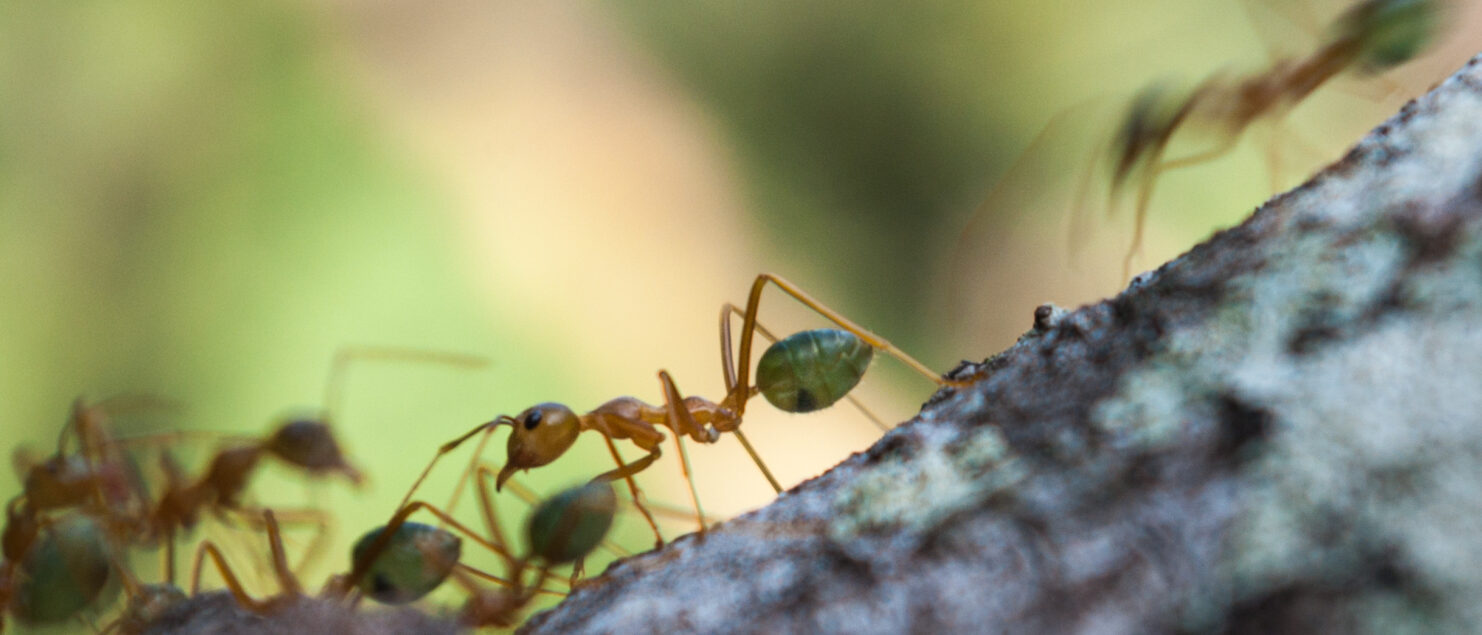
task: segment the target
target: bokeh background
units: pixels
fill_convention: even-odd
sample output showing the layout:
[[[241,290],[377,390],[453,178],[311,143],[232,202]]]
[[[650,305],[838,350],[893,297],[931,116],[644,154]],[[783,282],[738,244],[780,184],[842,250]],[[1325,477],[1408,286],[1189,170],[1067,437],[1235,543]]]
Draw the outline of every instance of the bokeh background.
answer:
[[[489,367],[472,372],[390,362],[355,366],[335,426],[369,484],[313,483],[273,465],[252,485],[252,500],[271,507],[323,507],[334,519],[333,544],[306,576],[310,589],[343,566],[350,541],[385,518],[436,446],[480,422],[551,399],[585,411],[616,395],[660,401],[655,371],[668,368],[686,393],[721,397],[716,314],[723,301],[741,302],[757,271],[779,272],[941,371],[1009,346],[1042,301],[1078,306],[1117,292],[1130,211],[1096,223],[1071,250],[1066,237],[1076,179],[1135,91],[1155,81],[1194,83],[1216,71],[1248,72],[1311,50],[1344,3],[1336,0],[1163,0],[954,2],[746,3],[266,0],[248,3],[0,1],[0,429],[5,447],[50,448],[74,397],[146,392],[179,401],[177,411],[119,416],[121,435],[183,428],[266,435],[280,416],[317,410],[334,351],[353,345],[398,345],[487,356]],[[1160,183],[1138,269],[1151,268],[1246,215],[1277,188],[1293,185],[1476,51],[1477,10],[1460,3],[1453,31],[1423,59],[1381,77],[1346,77],[1325,87],[1278,125],[1261,127],[1229,158],[1168,176]],[[789,416],[760,403],[748,412],[747,432],[786,486],[798,483],[870,444],[880,433],[852,410]],[[706,511],[719,519],[765,503],[773,493],[733,440],[691,450]],[[888,422],[908,419],[933,386],[882,358],[859,395]],[[602,442],[585,436],[572,456],[530,475],[531,485],[548,493],[608,468]],[[226,543],[264,593],[262,535],[213,523],[200,533]],[[688,499],[670,446],[641,480],[650,499],[683,505]],[[824,324],[771,291],[762,314],[780,332]],[[643,524],[625,515],[616,541],[635,551],[653,542]],[[175,447],[195,472],[216,447],[206,440]],[[428,484],[427,498],[441,501],[458,469],[450,462]],[[5,471],[0,496],[19,491],[18,476]],[[488,455],[498,464],[502,432]],[[693,528],[675,521],[668,537]]]

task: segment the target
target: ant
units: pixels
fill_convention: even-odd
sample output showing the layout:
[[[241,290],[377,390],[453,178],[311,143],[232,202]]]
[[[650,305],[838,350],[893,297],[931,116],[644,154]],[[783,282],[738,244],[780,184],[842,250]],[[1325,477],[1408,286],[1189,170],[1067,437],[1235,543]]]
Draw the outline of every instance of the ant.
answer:
[[[1137,181],[1134,234],[1123,262],[1123,279],[1129,278],[1133,259],[1141,247],[1147,212],[1157,178],[1165,172],[1214,160],[1232,150],[1245,130],[1263,117],[1275,118],[1299,104],[1323,84],[1345,70],[1356,67],[1373,73],[1404,63],[1417,56],[1434,37],[1440,17],[1442,0],[1367,0],[1350,9],[1333,24],[1333,34],[1320,48],[1305,58],[1281,60],[1262,73],[1232,80],[1217,73],[1184,96],[1173,96],[1159,85],[1144,90],[1136,97],[1110,145],[1112,157],[1110,197],[1114,202],[1130,181]],[[1175,158],[1163,157],[1175,134],[1186,125],[1197,125],[1215,131],[1216,143],[1206,150]]]
[[[485,359],[457,354],[387,347],[366,347],[340,350],[335,356],[326,385],[325,410],[315,417],[293,419],[281,424],[264,439],[221,449],[211,460],[203,477],[190,483],[168,454],[161,454],[161,467],[166,479],[165,489],[150,511],[146,522],[147,536],[164,541],[166,581],[174,580],[174,535],[177,529],[189,530],[197,524],[201,510],[209,509],[221,516],[224,511],[245,511],[248,518],[255,517],[254,510],[244,509],[241,500],[249,479],[263,457],[272,456],[315,477],[339,473],[358,487],[364,478],[346,459],[332,432],[334,413],[338,412],[345,378],[352,363],[358,361],[391,361],[428,363],[465,368],[480,367],[487,363]],[[318,527],[314,541],[318,543],[327,524],[321,512],[305,509],[292,512]],[[169,433],[156,438],[169,438]]]
[[[0,536],[4,556],[0,564],[0,616],[10,611],[24,622],[41,623],[62,620],[93,603],[109,579],[109,569],[116,569],[126,590],[132,595],[138,586],[126,568],[114,561],[113,542],[121,543],[135,531],[142,498],[135,497],[140,488],[108,429],[107,412],[142,405],[152,409],[162,403],[151,398],[117,397],[89,406],[81,399],[74,401],[71,416],[61,432],[56,453],[45,460],[32,463],[18,452],[17,465],[24,476],[24,491],[7,502],[5,524]],[[68,451],[68,439],[75,436],[79,447],[75,454]]]
[[[528,553],[517,558],[505,538],[481,474],[480,480],[480,506],[489,537],[480,537],[436,507],[420,501],[404,504],[386,525],[367,533],[354,545],[352,571],[331,584],[342,595],[352,589],[383,603],[404,603],[420,598],[450,576],[471,595],[458,616],[461,623],[468,627],[512,626],[523,608],[539,593],[561,593],[543,588],[554,567],[574,563],[572,587],[582,560],[603,542],[616,514],[617,500],[608,478],[600,476],[581,486],[568,489],[537,504],[524,526]],[[426,510],[502,558],[507,570],[502,578],[456,562],[458,558],[457,538],[440,528],[407,521],[414,512]],[[535,569],[534,581],[525,582],[526,571]],[[493,582],[501,588],[489,590],[480,581]]]
[[[582,559],[604,540],[616,510],[616,495],[606,481],[595,481],[560,493],[540,503],[529,518],[525,532],[530,551],[518,558],[503,537],[489,496],[482,497],[483,510],[490,532],[486,537],[457,522],[441,510],[419,500],[401,507],[387,524],[367,532],[353,545],[351,572],[333,578],[320,597],[328,601],[342,600],[353,593],[352,606],[364,596],[385,604],[404,604],[422,598],[450,578],[471,595],[458,616],[463,626],[512,626],[522,609],[538,594],[564,594],[543,587],[553,567]],[[257,614],[271,614],[308,596],[287,563],[279,524],[272,509],[261,510],[269,542],[273,574],[280,588],[279,594],[258,600],[248,593],[217,545],[204,540],[197,549],[192,575],[191,594],[199,594],[204,567],[208,559],[240,606]],[[407,520],[417,511],[428,511],[470,540],[500,556],[508,564],[508,575],[500,577],[461,563],[463,539],[445,529]],[[115,623],[126,633],[147,628],[147,616],[161,611],[158,606],[142,612],[145,618],[126,615]],[[168,591],[163,603],[177,602],[184,596]],[[529,570],[535,569],[534,581],[525,581]],[[489,590],[483,582],[493,582],[501,588]]]
[[[632,397],[615,398],[580,416],[561,403],[538,403],[515,416],[501,415],[442,445],[402,501],[404,506],[440,458],[473,437],[482,434],[479,449],[499,426],[508,424],[507,461],[496,477],[497,490],[516,472],[549,464],[569,449],[582,431],[592,430],[602,436],[617,467],[597,476],[598,480],[625,480],[633,501],[662,545],[663,540],[652,514],[643,506],[634,476],[659,459],[664,427],[673,432],[683,474],[688,484],[700,530],[704,531],[705,519],[693,481],[684,436],[698,443],[716,443],[722,433],[733,433],[775,491],[781,493],[781,486],[739,428],[749,399],[760,392],[777,408],[801,414],[828,407],[847,395],[861,379],[877,349],[886,353],[940,386],[958,386],[964,383],[943,378],[883,338],[863,328],[818,301],[792,283],[776,275],[763,273],[753,281],[745,311],[729,303],[722,304],[720,330],[725,395],[718,403],[696,396],[683,397],[667,370],[658,372],[664,405],[650,405]],[[839,327],[806,331],[778,340],[757,323],[757,312],[762,294],[769,283]],[[773,343],[757,362],[756,385],[751,384],[751,355],[754,336],[759,331]],[[628,440],[649,454],[625,464],[613,441]],[[731,324],[737,314],[742,320],[738,357],[732,357]]]
[[[108,538],[107,528],[85,513],[71,513],[59,518],[38,518],[14,499],[7,506],[7,526],[4,536],[4,563],[0,567],[0,630],[4,630],[4,614],[14,615],[20,623],[32,625],[54,624],[78,615],[83,609],[97,604],[108,589],[115,571],[120,575],[126,589],[132,596],[138,585],[116,557]]]

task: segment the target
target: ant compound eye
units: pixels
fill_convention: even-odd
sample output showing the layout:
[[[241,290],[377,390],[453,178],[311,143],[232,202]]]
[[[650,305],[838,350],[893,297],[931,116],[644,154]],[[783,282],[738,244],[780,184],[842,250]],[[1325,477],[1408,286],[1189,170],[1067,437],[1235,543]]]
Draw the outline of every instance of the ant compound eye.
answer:
[[[533,410],[527,415],[524,426],[528,430],[532,430],[539,425],[542,419],[542,410]]]

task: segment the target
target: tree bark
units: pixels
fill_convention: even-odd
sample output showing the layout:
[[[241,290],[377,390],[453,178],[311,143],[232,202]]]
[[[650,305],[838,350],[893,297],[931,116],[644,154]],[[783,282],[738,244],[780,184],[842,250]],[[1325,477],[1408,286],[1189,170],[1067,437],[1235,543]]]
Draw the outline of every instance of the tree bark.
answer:
[[[1137,279],[1119,296],[1070,312],[1047,306],[1035,310],[1033,326],[1012,348],[980,364],[964,364],[952,376],[975,381],[969,388],[941,390],[920,413],[869,448],[761,509],[614,565],[524,627],[528,632],[831,631],[864,632],[1160,632],[1471,631],[1482,621],[1482,363],[1482,64],[1476,60],[1373,132],[1337,163],[1181,257]]]

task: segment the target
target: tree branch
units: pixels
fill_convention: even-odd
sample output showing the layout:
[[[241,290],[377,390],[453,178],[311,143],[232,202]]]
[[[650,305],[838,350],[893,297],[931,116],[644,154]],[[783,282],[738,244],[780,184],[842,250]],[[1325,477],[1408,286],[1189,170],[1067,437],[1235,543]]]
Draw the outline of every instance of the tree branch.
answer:
[[[830,471],[785,493],[767,507],[616,564],[525,627],[530,632],[605,631],[1091,632],[1228,631],[1472,630],[1482,619],[1482,383],[1482,68],[1478,59],[1369,135],[1338,163],[1183,256],[1138,279],[1120,296],[1069,313],[1046,306],[1036,311],[1034,327],[1010,350],[955,374],[979,379],[971,388],[938,393],[917,417]]]

